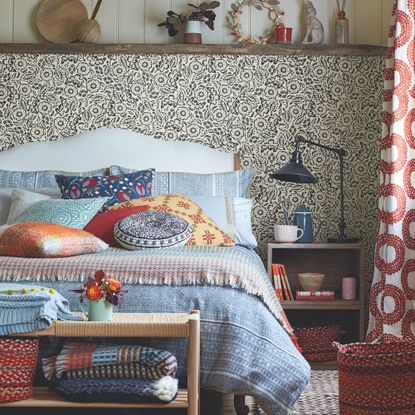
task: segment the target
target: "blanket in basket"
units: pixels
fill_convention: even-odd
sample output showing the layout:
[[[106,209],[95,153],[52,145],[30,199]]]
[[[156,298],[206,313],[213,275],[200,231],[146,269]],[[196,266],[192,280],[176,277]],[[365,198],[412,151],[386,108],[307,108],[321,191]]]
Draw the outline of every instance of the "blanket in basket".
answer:
[[[4,257],[0,263],[0,281],[25,281],[23,280],[50,282],[58,281],[73,282],[82,282],[93,275],[99,269],[104,270],[108,278],[115,278],[125,284],[151,285],[166,286],[170,285],[181,286],[199,286],[208,285],[234,288],[245,292],[261,299],[290,335],[292,329],[276,296],[270,280],[267,276],[260,258],[253,252],[245,248],[239,247],[202,247],[198,246],[135,251],[130,251],[114,248],[99,253],[63,258],[51,258],[47,259]]]
[[[56,390],[67,400],[81,402],[94,402],[98,401],[103,402],[169,402],[176,398],[178,390],[178,380],[168,376],[158,380],[126,379],[81,379],[73,380],[65,379],[60,381],[56,386]]]
[[[89,343],[74,343],[66,343],[58,356],[54,356],[42,359],[43,371],[47,379],[60,378],[65,374],[65,377],[73,379],[110,377],[123,378],[140,378],[156,380],[166,376],[175,376],[177,369],[177,361],[175,356],[170,352],[148,347],[143,347],[136,345],[103,344]]]

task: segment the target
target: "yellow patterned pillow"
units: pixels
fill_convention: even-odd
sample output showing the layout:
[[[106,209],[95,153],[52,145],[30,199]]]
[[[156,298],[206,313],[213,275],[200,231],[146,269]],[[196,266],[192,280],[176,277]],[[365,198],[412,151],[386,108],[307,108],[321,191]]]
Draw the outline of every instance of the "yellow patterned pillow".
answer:
[[[235,244],[231,237],[221,230],[217,224],[211,219],[207,215],[195,202],[185,196],[176,194],[177,195],[163,195],[128,201],[111,207],[108,210],[113,210],[135,206],[148,206],[152,210],[167,212],[178,216],[184,219],[190,223],[193,229],[193,235],[185,245],[191,246],[234,246]]]

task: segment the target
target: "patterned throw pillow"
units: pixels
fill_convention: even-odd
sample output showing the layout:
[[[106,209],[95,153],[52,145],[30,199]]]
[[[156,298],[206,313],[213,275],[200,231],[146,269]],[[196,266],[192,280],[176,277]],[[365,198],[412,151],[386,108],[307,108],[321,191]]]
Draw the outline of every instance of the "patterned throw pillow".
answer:
[[[192,228],[186,220],[178,216],[162,211],[148,211],[127,216],[115,224],[114,229],[114,236],[120,245],[129,250],[134,250],[146,248],[164,248],[185,245],[192,235]],[[120,212],[127,209],[119,209]]]
[[[202,174],[178,172],[161,172],[157,171],[153,180],[152,193],[153,196],[171,194],[183,194],[189,196],[195,195],[202,196],[242,197],[247,198],[250,184],[252,180],[253,174],[252,170],[238,170],[229,172],[208,174]],[[136,171],[137,170],[114,165],[110,167],[110,174],[124,174]]]
[[[81,176],[67,176],[57,175],[56,180],[61,190],[63,199],[77,199],[103,197],[107,197],[108,201],[100,211],[106,211],[111,206],[127,201],[151,196],[152,182],[154,174],[154,169],[149,169],[129,174],[122,175],[79,177]]]
[[[60,194],[58,190],[48,188],[49,192],[43,192],[41,193],[29,191],[22,189],[13,189],[11,195],[10,207],[9,212],[6,223],[9,224],[14,223],[17,218],[19,217],[31,207],[40,201],[47,200],[54,198],[60,198]]]
[[[195,203],[190,199],[182,195],[164,195],[162,196],[152,197],[126,202],[112,207],[110,210],[124,208],[134,206],[141,206],[148,205],[151,210],[166,212],[179,216],[189,222],[193,230],[193,235],[186,244],[189,246],[193,245],[200,246],[234,246],[235,244],[231,237],[221,230],[217,224],[207,216],[205,212]]]
[[[119,221],[127,216],[148,210],[150,208],[147,206],[137,206],[129,208],[121,209],[99,213],[85,226],[84,230],[94,235],[107,243],[113,247],[122,247],[116,240],[114,236],[114,225]]]
[[[62,225],[78,229],[83,229],[98,212],[107,200],[106,198],[96,198],[92,199],[69,200],[61,199],[54,199],[39,201],[10,223],[35,222],[44,222]]]
[[[22,223],[11,225],[4,225],[0,227],[0,255],[5,256],[44,258],[64,257],[91,253],[95,253],[108,248],[107,244],[94,236],[84,231],[54,224],[38,222],[32,222],[30,223]]]

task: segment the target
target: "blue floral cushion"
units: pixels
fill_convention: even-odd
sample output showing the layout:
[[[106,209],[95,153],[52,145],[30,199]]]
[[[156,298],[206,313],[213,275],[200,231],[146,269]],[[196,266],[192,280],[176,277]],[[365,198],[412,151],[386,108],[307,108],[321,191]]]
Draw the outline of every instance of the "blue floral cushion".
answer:
[[[62,225],[73,228],[79,229],[83,229],[98,212],[106,201],[106,198],[95,198],[93,199],[72,200],[58,199],[52,199],[39,201],[30,207],[21,215],[9,223],[36,222],[44,222]]]
[[[79,199],[88,198],[107,197],[108,201],[102,207],[101,211],[106,211],[111,206],[124,202],[151,196],[152,184],[154,173],[154,169],[149,169],[127,174],[123,174],[108,176],[89,176],[85,177],[79,176],[70,176],[56,175],[56,181],[61,189],[62,198],[67,199]]]

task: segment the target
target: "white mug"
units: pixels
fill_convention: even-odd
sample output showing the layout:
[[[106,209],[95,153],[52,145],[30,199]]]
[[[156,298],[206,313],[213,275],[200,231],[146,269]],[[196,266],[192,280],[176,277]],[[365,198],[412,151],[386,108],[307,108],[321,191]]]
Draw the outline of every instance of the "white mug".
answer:
[[[283,243],[291,243],[295,242],[302,237],[304,232],[303,229],[296,227],[298,226],[290,225],[274,225],[274,239],[276,242]],[[300,235],[297,234],[300,232]]]

